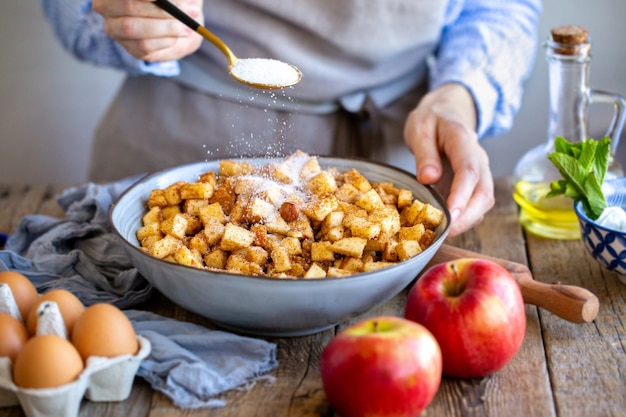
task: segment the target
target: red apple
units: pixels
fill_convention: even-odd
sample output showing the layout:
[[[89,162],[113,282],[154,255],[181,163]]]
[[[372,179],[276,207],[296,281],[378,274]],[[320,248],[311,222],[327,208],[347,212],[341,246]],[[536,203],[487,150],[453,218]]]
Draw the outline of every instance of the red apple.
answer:
[[[425,271],[411,289],[406,302],[405,318],[421,324],[430,330],[440,345],[443,361],[443,374],[451,376],[465,378],[480,377],[488,375],[504,367],[514,356],[520,348],[525,334],[526,322],[524,303],[518,284],[509,272],[504,268],[492,261],[473,258],[465,258],[435,265]]]
[[[352,325],[336,335],[325,348],[322,354],[320,368],[324,389],[331,406],[343,417],[370,416],[380,416],[415,417],[429,404],[438,390],[441,379],[442,363],[441,352],[434,337],[425,327],[400,317],[383,316],[367,319]]]

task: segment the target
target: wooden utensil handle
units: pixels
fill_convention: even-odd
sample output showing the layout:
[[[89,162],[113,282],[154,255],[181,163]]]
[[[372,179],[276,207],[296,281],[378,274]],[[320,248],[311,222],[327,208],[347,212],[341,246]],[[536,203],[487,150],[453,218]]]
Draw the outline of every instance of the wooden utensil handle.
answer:
[[[592,322],[596,317],[599,310],[599,300],[594,294],[583,288],[571,285],[553,284],[548,284],[533,280],[530,270],[525,265],[489,256],[443,244],[431,260],[428,266],[463,258],[477,258],[490,260],[502,266],[509,271],[516,280],[520,288],[525,303],[540,307],[570,322],[579,323]]]

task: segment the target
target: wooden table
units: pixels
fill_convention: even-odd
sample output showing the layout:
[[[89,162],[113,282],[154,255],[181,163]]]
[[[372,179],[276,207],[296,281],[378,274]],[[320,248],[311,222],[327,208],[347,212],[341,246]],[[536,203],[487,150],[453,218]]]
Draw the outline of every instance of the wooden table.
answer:
[[[581,242],[549,240],[525,234],[517,221],[517,208],[511,197],[511,184],[505,179],[496,182],[496,205],[480,226],[456,238],[449,239],[447,243],[487,255],[502,258],[529,266],[536,280],[549,283],[557,282],[584,287],[596,294],[600,302],[600,312],[594,322],[581,324],[570,323],[542,309],[527,304],[527,329],[523,345],[516,357],[503,369],[489,377],[467,380],[444,378],[436,397],[422,415],[431,416],[626,416],[626,285],[619,282],[616,274],[605,271],[586,252]],[[334,335],[348,323],[343,323],[335,328],[318,334],[303,337],[270,339],[278,345],[279,368],[271,374],[277,378],[273,385],[259,383],[250,390],[234,390],[219,396],[228,404],[224,408],[189,410],[176,409],[167,397],[154,391],[142,379],[136,379],[130,399],[119,403],[93,403],[83,400],[80,416],[88,417],[109,416],[131,417],[138,416],[162,417],[177,416],[299,416],[331,416],[335,414],[326,400],[321,383],[318,364],[321,352]],[[0,185],[0,233],[10,233],[24,214],[40,213],[58,216],[64,215],[54,202],[54,196],[62,191],[62,186],[5,185]],[[148,307],[162,314],[212,327],[209,321],[177,307],[158,294]],[[387,303],[368,312],[365,316],[386,314],[402,315],[406,291]],[[24,415],[19,407],[0,409],[0,417],[13,417]]]

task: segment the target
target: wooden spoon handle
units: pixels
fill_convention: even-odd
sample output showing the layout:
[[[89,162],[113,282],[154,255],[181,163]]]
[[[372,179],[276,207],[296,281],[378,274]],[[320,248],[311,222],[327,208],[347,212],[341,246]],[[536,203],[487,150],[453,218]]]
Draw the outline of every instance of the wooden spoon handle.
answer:
[[[593,321],[597,316],[599,309],[599,300],[594,294],[583,288],[571,285],[551,284],[542,283],[534,280],[530,271],[525,265],[489,256],[443,244],[431,260],[428,266],[463,258],[477,258],[490,260],[502,266],[509,271],[516,280],[520,288],[525,303],[540,307],[568,321],[576,323],[584,323]]]

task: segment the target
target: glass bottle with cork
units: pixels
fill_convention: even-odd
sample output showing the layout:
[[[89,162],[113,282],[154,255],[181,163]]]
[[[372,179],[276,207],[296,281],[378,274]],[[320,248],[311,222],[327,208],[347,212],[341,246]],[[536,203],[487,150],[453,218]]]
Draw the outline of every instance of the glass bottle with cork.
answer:
[[[608,103],[614,106],[614,114],[605,136],[611,138],[611,163],[605,179],[623,176],[623,171],[614,157],[626,116],[626,100],[617,94],[590,89],[588,79],[591,46],[587,29],[577,26],[559,26],[551,30],[551,36],[544,45],[549,72],[549,110],[548,141],[530,150],[518,162],[513,173],[514,187],[513,196],[520,208],[519,221],[528,232],[547,238],[570,240],[581,238],[577,219],[571,198],[563,196],[547,198],[551,182],[561,179],[561,175],[546,156],[554,151],[554,140],[558,135],[572,142],[581,142],[588,138],[588,106],[592,103]]]

